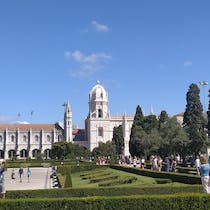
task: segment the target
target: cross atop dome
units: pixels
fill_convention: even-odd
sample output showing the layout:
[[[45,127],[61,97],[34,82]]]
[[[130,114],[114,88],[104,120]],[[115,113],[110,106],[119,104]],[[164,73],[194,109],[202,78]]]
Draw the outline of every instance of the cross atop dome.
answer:
[[[96,83],[99,84],[100,84],[100,81],[98,79]]]

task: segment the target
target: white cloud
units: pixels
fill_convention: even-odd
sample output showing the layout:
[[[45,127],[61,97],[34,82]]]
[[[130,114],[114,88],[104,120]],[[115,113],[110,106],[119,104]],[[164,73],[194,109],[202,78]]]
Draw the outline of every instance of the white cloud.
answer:
[[[25,121],[17,121],[13,123],[17,124],[15,123],[20,124],[31,124],[29,122]]]
[[[79,67],[81,68],[79,70],[72,73],[71,74],[72,77],[81,77],[85,78],[83,77],[88,77],[99,70],[100,68],[99,66],[91,65],[85,64],[87,65],[83,65]]]
[[[78,62],[82,62],[84,59],[84,58],[83,54],[79,51],[73,51],[75,52],[71,53],[72,58],[76,61]]]
[[[97,32],[108,32],[109,31],[109,27],[106,25],[101,24],[96,21],[92,21],[91,23],[94,28]]]
[[[103,68],[106,63],[112,58],[111,55],[104,53],[93,53],[88,55],[84,55],[83,53],[78,50],[77,50],[73,52],[65,52],[65,57],[69,59],[72,58],[75,62],[79,63],[79,70],[75,72],[74,72],[70,75],[76,77],[87,77],[92,74]]]
[[[111,58],[111,56],[104,53],[99,53],[97,54],[91,54],[87,56],[84,58],[84,62],[90,63],[94,64],[95,63],[104,61],[112,59]]]
[[[192,65],[192,61],[191,60],[187,60],[184,62],[184,66],[191,66]]]
[[[64,55],[66,59],[72,58],[71,57],[71,53],[72,52],[66,51]]]

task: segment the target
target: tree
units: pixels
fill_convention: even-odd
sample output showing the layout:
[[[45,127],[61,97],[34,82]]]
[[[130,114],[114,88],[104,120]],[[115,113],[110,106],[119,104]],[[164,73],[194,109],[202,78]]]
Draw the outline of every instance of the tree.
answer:
[[[187,93],[186,98],[187,103],[186,106],[185,113],[184,111],[183,125],[189,135],[190,143],[189,147],[191,151],[196,156],[199,152],[204,151],[205,147],[207,144],[207,138],[205,128],[205,121],[203,113],[203,109],[202,105],[200,101],[200,97],[199,95],[200,91],[197,85],[195,84],[191,84]]]
[[[163,110],[163,112],[162,110],[159,118],[159,130],[161,127],[161,125],[165,124],[168,120],[169,118],[167,112]]]
[[[114,127],[113,132],[113,136],[112,141],[114,144],[116,148],[116,152],[118,156],[119,155],[123,154],[124,143],[123,130],[122,125],[121,125],[117,127]]]
[[[144,131],[148,134],[154,129],[157,129],[158,127],[158,121],[155,115],[148,115],[150,116],[145,116],[143,120],[142,127]]]
[[[57,142],[52,145],[52,158],[63,159],[68,159],[66,158],[75,159],[77,157],[82,157],[87,158],[89,155],[90,153],[91,152],[84,147],[76,144],[74,144],[70,142]]]
[[[134,119],[131,130],[129,145],[129,151],[132,156],[138,156],[139,153],[138,148],[139,150],[139,142],[141,139],[142,135],[144,135],[144,130],[143,132],[142,126],[144,118],[142,111],[139,105],[138,105],[136,109],[136,113],[135,114]]]
[[[210,89],[209,91],[209,96],[208,94],[209,100],[209,102],[207,114],[207,123],[208,121],[207,125],[208,137],[210,137]]]
[[[144,152],[142,148],[142,145],[144,141],[146,134],[141,126],[134,126],[132,130],[132,134],[130,138],[129,145],[129,151],[132,156],[135,156],[140,157],[141,155],[145,155],[143,154]]]
[[[152,156],[150,155],[158,154],[158,152],[160,145],[161,139],[159,135],[159,133],[157,129],[153,129],[149,132],[151,133],[145,133],[145,135],[142,135],[141,139],[138,142],[138,156],[144,156],[147,160],[147,157]]]
[[[159,149],[159,154],[161,154],[163,156],[168,156],[174,154],[178,154],[182,157],[183,157],[187,154],[188,150],[189,139],[187,134],[185,131],[177,121],[176,118],[170,118],[163,124],[162,124],[159,130],[159,131],[161,137],[161,141]]]
[[[142,110],[140,106],[138,105],[136,109],[136,112],[134,118],[133,125],[138,126],[142,126],[143,120],[144,118]]]
[[[93,149],[92,154],[93,156],[108,157],[115,157],[116,153],[116,149],[114,144],[112,143],[114,142],[109,141],[105,142],[107,143],[99,142],[99,146]]]
[[[131,155],[134,156],[141,157],[139,156],[144,156],[146,157],[152,154],[153,154],[157,153],[159,146],[160,139],[159,134],[157,129],[158,127],[158,121],[155,115],[143,116],[141,109],[138,105],[136,111],[136,112],[131,130],[131,132],[129,144],[129,150]]]
[[[66,150],[66,142],[57,142],[53,144],[52,147],[52,158],[54,158],[61,159],[65,157],[65,153],[67,153]]]

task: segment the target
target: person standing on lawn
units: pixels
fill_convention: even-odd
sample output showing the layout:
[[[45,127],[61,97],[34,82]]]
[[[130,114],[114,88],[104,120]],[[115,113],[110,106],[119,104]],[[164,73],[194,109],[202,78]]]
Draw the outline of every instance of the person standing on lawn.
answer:
[[[200,175],[199,169],[201,164],[199,156],[197,156],[195,161],[195,165],[197,173],[197,175]]]
[[[201,180],[203,188],[203,191],[206,193],[210,193],[210,181],[209,177],[210,169],[210,164],[208,162],[208,158],[204,156],[203,156],[199,159],[201,160],[201,164],[199,170],[201,176]]]

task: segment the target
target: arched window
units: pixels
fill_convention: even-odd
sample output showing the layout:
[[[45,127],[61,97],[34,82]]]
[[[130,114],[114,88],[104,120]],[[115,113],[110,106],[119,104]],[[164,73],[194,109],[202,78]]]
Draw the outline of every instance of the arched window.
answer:
[[[98,136],[104,137],[103,136],[103,129],[104,128],[100,127],[98,129]]]
[[[51,140],[51,139],[50,135],[47,135],[47,141],[50,142]]]
[[[35,142],[38,142],[39,140],[39,136],[37,135],[35,135]]]
[[[58,142],[59,142],[63,140],[62,135],[58,135]]]
[[[98,118],[102,118],[103,116],[102,110],[100,109],[98,109]]]
[[[13,134],[11,137],[11,142],[15,142],[15,136]]]
[[[27,138],[25,134],[23,137],[23,142],[26,142],[27,140]]]
[[[95,92],[92,96],[92,99],[95,100],[96,100],[96,94]]]

